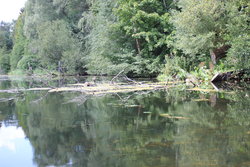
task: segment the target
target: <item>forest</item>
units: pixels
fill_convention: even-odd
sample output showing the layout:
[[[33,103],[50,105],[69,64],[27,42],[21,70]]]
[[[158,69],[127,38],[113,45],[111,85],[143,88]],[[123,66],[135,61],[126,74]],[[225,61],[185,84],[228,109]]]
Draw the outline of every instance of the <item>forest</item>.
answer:
[[[27,0],[25,7],[21,9],[18,19],[10,23],[0,22],[0,74],[34,74],[57,73],[68,75],[115,75],[121,71],[130,77],[157,77],[161,79],[185,79],[190,73],[206,81],[214,72],[243,69],[249,69],[250,64],[249,53],[250,55],[249,16],[250,12],[249,7],[250,1],[244,0],[126,0]]]

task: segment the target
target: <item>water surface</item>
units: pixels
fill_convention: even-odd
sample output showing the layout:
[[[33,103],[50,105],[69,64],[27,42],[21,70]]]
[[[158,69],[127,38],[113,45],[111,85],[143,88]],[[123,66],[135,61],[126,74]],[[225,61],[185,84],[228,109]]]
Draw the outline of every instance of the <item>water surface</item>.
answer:
[[[71,78],[60,80],[47,80],[27,78],[16,78],[0,77],[0,166],[7,167],[52,166],[99,167],[204,167],[210,166],[227,167],[250,167],[250,93],[247,89],[212,93],[205,93],[190,91],[180,87],[164,90],[117,94],[101,96],[91,96],[80,93],[48,93],[44,91],[16,91],[20,89],[35,87],[62,86],[67,83],[74,83],[88,80],[88,78],[77,79]]]

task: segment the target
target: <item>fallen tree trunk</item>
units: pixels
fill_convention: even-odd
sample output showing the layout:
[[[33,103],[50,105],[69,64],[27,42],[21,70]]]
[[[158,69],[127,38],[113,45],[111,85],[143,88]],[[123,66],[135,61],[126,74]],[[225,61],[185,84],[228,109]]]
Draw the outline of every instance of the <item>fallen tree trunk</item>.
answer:
[[[216,74],[211,80],[211,82],[215,82],[228,81],[250,81],[250,69],[245,69],[241,70],[233,71],[221,73]]]
[[[68,85],[67,87],[63,87],[52,89],[48,91],[49,93],[58,92],[69,92],[67,91],[74,92],[83,92],[86,94],[95,95],[110,94],[114,93],[133,92],[139,91],[152,90],[163,89],[175,86],[184,82],[180,81],[177,81],[175,82],[152,82],[140,84],[125,84],[121,83],[111,84],[99,84],[88,86],[87,86],[84,84],[76,84]]]

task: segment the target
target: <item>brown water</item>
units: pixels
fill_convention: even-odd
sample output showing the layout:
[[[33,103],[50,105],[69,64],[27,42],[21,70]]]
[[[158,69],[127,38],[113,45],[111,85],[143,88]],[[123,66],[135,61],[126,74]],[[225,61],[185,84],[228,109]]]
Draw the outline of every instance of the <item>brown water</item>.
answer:
[[[99,167],[206,167],[210,166],[221,167],[250,167],[250,93],[247,89],[221,92],[217,93],[204,93],[189,91],[181,87],[158,91],[116,94],[96,97],[78,93],[48,93],[44,91],[17,91],[23,89],[34,87],[60,86],[66,83],[74,83],[80,80],[70,78],[65,80],[52,80],[48,81],[29,78],[12,78],[0,77],[0,167],[52,166]],[[84,78],[79,81],[87,80]]]

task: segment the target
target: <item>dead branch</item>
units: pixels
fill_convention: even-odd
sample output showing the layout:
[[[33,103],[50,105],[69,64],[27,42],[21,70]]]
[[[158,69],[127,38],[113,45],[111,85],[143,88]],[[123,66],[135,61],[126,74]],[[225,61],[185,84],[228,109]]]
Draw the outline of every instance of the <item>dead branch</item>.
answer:
[[[121,70],[116,76],[114,76],[110,82],[112,85],[113,83],[114,78],[115,79],[125,71],[125,69]]]

